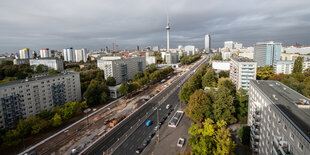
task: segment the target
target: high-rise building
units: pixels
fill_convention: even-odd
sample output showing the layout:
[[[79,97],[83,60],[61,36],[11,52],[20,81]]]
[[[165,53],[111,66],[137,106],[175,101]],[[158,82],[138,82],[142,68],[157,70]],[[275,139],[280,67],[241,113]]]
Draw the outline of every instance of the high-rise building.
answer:
[[[243,44],[242,43],[234,42],[234,46],[233,44],[234,48],[235,49],[242,49],[243,48]]]
[[[244,90],[248,90],[249,88],[249,84],[251,80],[256,80],[257,64],[257,62],[255,62],[251,59],[246,58],[242,57],[231,57],[231,61],[230,76],[231,80],[235,83],[237,91],[239,88],[243,88]]]
[[[275,74],[281,74],[279,73],[287,74],[291,74],[293,70],[294,65],[294,61],[290,60],[292,61],[276,61],[273,65],[274,70]],[[303,71],[310,67],[310,61],[304,61],[303,64]]]
[[[229,50],[234,49],[234,42],[232,41],[225,41],[224,44],[224,48],[231,49]]]
[[[37,66],[41,64],[46,66],[50,69],[53,69],[58,71],[62,71],[64,70],[63,61],[59,59],[30,59],[30,66],[34,65]]]
[[[23,48],[25,49],[19,50],[19,59],[27,59],[32,58],[32,53],[31,53],[29,48]]]
[[[110,57],[112,58],[107,58],[103,60],[97,60],[97,65],[100,69],[104,70],[104,75],[106,80],[109,77],[114,77],[116,81],[116,84],[120,84],[121,82],[125,82],[129,80],[133,80],[134,75],[139,71],[144,71],[146,67],[146,58],[144,57],[135,57],[124,59],[123,59],[120,57]]]
[[[175,64],[179,62],[179,58],[178,53],[174,53],[170,52],[165,55],[166,60],[165,58],[167,64]]]
[[[205,51],[208,53],[210,53],[211,45],[211,36],[208,34],[206,34],[205,37]]]
[[[184,50],[186,54],[186,56],[194,55],[195,53],[195,46],[191,45],[188,45],[184,47]]]
[[[169,18],[167,15],[167,24],[166,28],[167,34],[167,52],[170,52],[170,29]]]
[[[250,138],[250,144],[253,154],[266,155],[310,155],[310,131],[309,133],[310,125],[310,107],[309,98],[302,95],[278,81],[264,80],[252,80],[250,83],[250,88],[248,92],[249,96],[248,117],[248,122],[247,122],[251,129]]]
[[[23,80],[19,80],[3,83],[0,84],[0,128],[11,128],[15,127],[19,119],[25,119],[29,116],[38,114],[40,111],[45,110],[51,109],[53,107],[65,104],[65,103],[75,101],[81,101],[80,75],[76,72],[72,73],[57,74],[49,76],[44,76]]]
[[[265,65],[271,66],[275,63],[273,62],[280,60],[281,56],[282,44],[280,43],[276,43],[272,41],[268,42],[260,42],[255,44],[254,53],[254,59],[257,63],[258,67],[262,67],[267,66]]]
[[[64,61],[74,62],[75,60],[74,61],[75,57],[73,52],[73,48],[67,48],[63,50]]]
[[[85,63],[87,60],[87,49],[83,49],[85,48],[81,49],[76,49],[74,52],[75,59],[74,60],[75,62],[79,62],[83,61]]]
[[[43,58],[48,58],[52,57],[52,55],[51,51],[47,48],[40,50],[40,57]]]

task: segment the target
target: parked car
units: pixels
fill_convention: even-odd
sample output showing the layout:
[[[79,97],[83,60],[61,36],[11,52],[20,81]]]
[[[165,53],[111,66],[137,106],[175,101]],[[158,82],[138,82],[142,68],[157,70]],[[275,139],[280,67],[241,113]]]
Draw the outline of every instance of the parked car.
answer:
[[[151,132],[148,137],[149,139],[150,137],[150,139],[154,137],[155,133],[156,132]]]
[[[147,127],[151,125],[152,125],[152,121],[150,120],[149,119],[146,123],[146,125]]]
[[[156,125],[158,126],[155,126],[154,130],[157,131],[160,127],[160,125]]]
[[[172,106],[169,104],[168,104],[166,105],[166,109],[168,109]]]
[[[136,151],[137,154],[140,154],[142,151],[141,147],[140,149],[139,147]]]
[[[178,147],[183,147],[185,140],[184,138],[179,138],[177,144]]]
[[[147,146],[149,144],[150,140],[151,139],[145,139],[143,143],[143,146]]]

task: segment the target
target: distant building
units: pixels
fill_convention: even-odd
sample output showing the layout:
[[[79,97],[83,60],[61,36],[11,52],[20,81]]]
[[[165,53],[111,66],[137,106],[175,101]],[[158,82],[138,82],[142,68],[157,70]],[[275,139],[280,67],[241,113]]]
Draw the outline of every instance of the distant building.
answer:
[[[79,62],[83,61],[84,63],[87,62],[87,52],[88,54],[87,49],[83,49],[85,48],[81,49],[75,49],[74,52],[75,59],[74,60],[75,62]]]
[[[196,54],[195,53],[195,46],[191,45],[188,45],[184,47],[184,49],[187,57],[188,56]]]
[[[205,34],[205,51],[208,53],[210,53],[211,45],[211,37],[208,33],[206,36]]]
[[[221,52],[221,53],[223,60],[230,59],[231,52]]]
[[[257,63],[250,59],[241,57],[232,57],[231,60],[230,77],[232,80],[236,85],[236,89],[243,88],[244,90],[248,90],[249,88],[250,79],[251,80],[256,80],[257,64]]]
[[[264,42],[256,43],[254,50],[254,59],[257,63],[258,67],[263,67],[267,65],[270,66],[272,66],[275,61],[279,61],[281,57],[282,44],[280,43],[276,43],[272,41],[268,42]]]
[[[160,48],[158,47],[160,46],[154,46],[152,49],[152,51],[154,51],[158,52]]]
[[[64,70],[63,62],[62,60],[54,59],[30,59],[30,66],[34,65],[37,66],[41,64],[46,66],[50,69],[53,69],[61,72],[62,71]]]
[[[234,49],[234,42],[232,41],[225,41],[224,44],[224,48],[230,49]]]
[[[268,155],[310,155],[310,131],[309,133],[310,125],[310,109],[309,98],[306,97],[293,90],[280,82],[268,80],[252,80],[250,83],[249,95],[248,118],[247,122],[251,129],[250,136],[250,144],[253,154]]]
[[[14,65],[27,64],[29,64],[29,60],[31,59],[14,59],[13,62]]]
[[[300,54],[288,53],[281,53],[281,59],[282,61],[286,61],[295,60],[299,55]]]
[[[230,63],[232,62],[228,61],[219,61],[213,60],[212,63],[212,67],[214,70],[221,71],[221,70],[228,71],[230,70]]]
[[[283,53],[285,50],[285,53],[298,54],[296,53],[300,54],[304,54],[307,55],[305,54],[310,54],[310,47],[297,47],[291,46],[289,47],[284,47],[283,49]]]
[[[287,74],[291,74],[293,70],[294,65],[294,61],[276,61],[273,66],[274,68],[275,74],[281,74],[279,73]],[[303,70],[305,70],[310,67],[310,61],[304,61],[303,64]]]
[[[47,48],[40,50],[40,57],[43,58],[48,58],[52,57],[52,55],[51,51]]]
[[[153,54],[153,52],[146,52],[146,65],[156,64],[156,56],[152,56]]]
[[[234,42],[234,49],[242,49],[243,48],[243,44],[242,43]]]
[[[25,119],[30,116],[37,114],[43,110],[47,110],[53,107],[65,104],[65,103],[75,101],[81,101],[80,77],[79,73],[75,72],[76,73],[55,74],[57,75],[39,77],[23,80],[19,80],[3,83],[0,84],[0,97],[1,101],[0,108],[0,128],[11,128],[15,127],[19,119]]]
[[[32,53],[31,53],[29,48],[23,48],[25,49],[19,50],[19,59],[27,59],[32,58]]]
[[[125,82],[129,80],[133,80],[134,75],[139,71],[144,71],[146,67],[146,58],[144,57],[135,57],[131,58],[123,59],[97,60],[97,65],[100,69],[104,70],[104,75],[106,80],[109,77],[114,77],[116,81],[116,84],[121,84],[119,83]]]
[[[243,53],[240,52],[238,56],[247,58],[252,59],[254,59],[254,53],[250,52],[241,52]]]
[[[174,64],[179,63],[179,58],[178,53],[174,53],[170,52],[171,53],[167,53],[165,56],[167,65],[168,64]]]
[[[63,51],[64,61],[73,62],[75,62],[74,58],[75,60],[75,57],[73,51],[73,49],[71,48],[65,48],[67,49],[63,49]]]

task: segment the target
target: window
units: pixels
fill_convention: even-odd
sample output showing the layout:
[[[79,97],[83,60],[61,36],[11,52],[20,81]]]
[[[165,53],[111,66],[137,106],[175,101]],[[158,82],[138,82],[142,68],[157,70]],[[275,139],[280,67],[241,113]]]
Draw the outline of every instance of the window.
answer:
[[[298,147],[302,150],[303,150],[303,146],[301,142],[299,142]]]
[[[287,131],[287,127],[284,123],[284,127],[283,127],[285,131]]]
[[[290,137],[293,141],[294,139],[294,134],[292,133],[290,133]]]

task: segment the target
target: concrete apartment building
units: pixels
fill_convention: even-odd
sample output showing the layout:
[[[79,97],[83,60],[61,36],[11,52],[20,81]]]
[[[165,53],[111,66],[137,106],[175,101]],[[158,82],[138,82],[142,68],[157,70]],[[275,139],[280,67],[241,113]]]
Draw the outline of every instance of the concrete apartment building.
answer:
[[[123,59],[119,57],[113,57],[110,59],[106,58],[103,60],[97,60],[97,64],[98,68],[104,70],[104,75],[106,80],[109,77],[114,77],[116,81],[116,84],[120,84],[121,83],[129,80],[133,80],[134,75],[139,71],[144,71],[146,68],[146,58],[144,57],[135,57],[124,59]]]
[[[251,146],[253,154],[266,155],[310,155],[310,114],[310,108],[309,99],[281,83],[277,81],[265,80],[253,80],[250,82],[249,97],[248,124],[251,128]]]
[[[276,61],[273,66],[274,68],[275,74],[281,74],[279,73],[287,74],[291,74],[293,70],[294,65],[294,61]],[[303,64],[303,70],[305,70],[310,67],[310,61],[304,61]]]
[[[179,63],[179,57],[178,53],[174,53],[168,52],[170,53],[166,53],[165,58],[167,59],[165,59],[167,64],[174,64]]]
[[[255,62],[251,59],[246,58],[242,57],[233,57],[231,58],[230,73],[230,77],[232,81],[236,84],[236,89],[242,88],[246,90],[250,89],[249,88],[249,84],[251,80],[256,80],[257,66],[257,62]]]
[[[47,48],[40,50],[40,52],[39,53],[41,58],[48,58],[52,57],[52,55],[51,51]]]
[[[63,72],[64,68],[63,61],[58,59],[31,59],[29,60],[30,62],[30,66],[35,65],[37,66],[41,64],[46,66],[50,69],[53,69],[61,72],[62,70]]]
[[[50,109],[53,107],[65,104],[65,103],[75,101],[81,101],[80,75],[76,72],[72,73],[68,73],[58,74],[50,76],[44,76],[23,80],[19,80],[3,83],[0,84],[0,124],[0,128],[14,128],[19,119],[25,119],[29,116],[38,114],[40,111]]]
[[[254,59],[257,63],[258,68],[259,67],[263,67],[267,65],[270,66],[272,66],[273,65],[275,61],[279,61],[281,57],[282,44],[281,43],[277,43],[272,41],[268,42],[260,42],[255,44],[254,51]]]
[[[27,59],[32,58],[32,53],[31,53],[29,48],[23,48],[25,49],[19,50],[19,59]]]
[[[78,49],[74,50],[74,57],[75,57],[74,61],[77,62],[83,61],[85,64],[87,60],[87,52],[88,54],[87,49],[83,49],[85,48],[81,49]]]
[[[74,55],[73,48],[65,48],[67,49],[63,49],[63,53],[64,61],[73,62],[75,61],[75,56]]]

